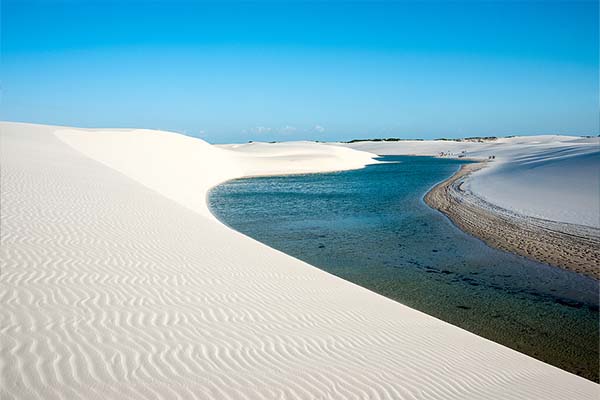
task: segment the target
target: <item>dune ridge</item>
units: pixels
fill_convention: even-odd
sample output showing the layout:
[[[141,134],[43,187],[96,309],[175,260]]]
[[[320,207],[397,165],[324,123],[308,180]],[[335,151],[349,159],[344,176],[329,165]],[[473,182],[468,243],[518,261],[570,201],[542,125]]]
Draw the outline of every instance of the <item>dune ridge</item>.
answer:
[[[246,399],[268,398],[327,399],[349,398],[376,399],[596,399],[600,386],[474,335],[333,276],[231,230],[213,218],[206,204],[206,191],[223,180],[246,175],[299,173],[359,168],[372,161],[373,154],[319,144],[257,145],[234,149],[217,148],[202,141],[172,133],[136,130],[88,130],[1,122],[1,261],[0,398],[12,399],[88,398],[93,399],[187,399],[191,398]]]

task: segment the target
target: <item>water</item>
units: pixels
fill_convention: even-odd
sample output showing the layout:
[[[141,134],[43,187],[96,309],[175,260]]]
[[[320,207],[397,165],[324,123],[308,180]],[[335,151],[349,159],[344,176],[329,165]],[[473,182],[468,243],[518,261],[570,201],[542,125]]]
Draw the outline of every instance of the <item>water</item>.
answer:
[[[210,195],[210,204],[215,215],[229,226],[268,245],[343,278],[482,336],[592,380],[598,381],[599,332],[598,327],[598,282],[590,278],[530,261],[518,256],[493,249],[456,228],[447,218],[424,203],[422,197],[436,183],[452,175],[464,161],[425,157],[392,156],[381,158],[392,163],[373,165],[360,170],[335,173],[241,179],[228,182],[215,188]]]

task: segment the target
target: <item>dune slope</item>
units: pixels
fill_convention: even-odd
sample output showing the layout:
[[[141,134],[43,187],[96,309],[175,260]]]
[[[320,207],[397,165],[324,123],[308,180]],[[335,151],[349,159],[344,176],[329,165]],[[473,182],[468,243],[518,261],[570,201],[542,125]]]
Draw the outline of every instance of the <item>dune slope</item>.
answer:
[[[80,130],[3,122],[0,126],[1,196],[1,261],[0,398],[5,399],[87,398],[92,399],[178,399],[201,398],[230,399],[284,398],[315,399],[361,398],[366,399],[596,399],[600,391],[598,385],[476,336],[335,277],[259,243],[222,225],[210,215],[204,198],[209,187],[235,176],[358,168],[371,161],[371,154],[321,145],[296,144],[291,157],[288,148],[275,146],[257,152],[216,148],[196,139],[165,132],[114,130]]]
[[[543,219],[600,228],[600,146],[566,147],[547,150],[513,158],[510,162],[505,162],[476,174],[470,182],[469,189],[487,201],[520,214]]]

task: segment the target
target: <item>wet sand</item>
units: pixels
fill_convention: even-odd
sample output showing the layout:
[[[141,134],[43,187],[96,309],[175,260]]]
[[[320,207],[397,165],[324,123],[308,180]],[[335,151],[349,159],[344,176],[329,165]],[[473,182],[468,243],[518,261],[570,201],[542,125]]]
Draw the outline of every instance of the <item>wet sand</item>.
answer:
[[[426,194],[424,199],[427,204],[447,215],[454,224],[464,231],[479,238],[492,247],[521,255],[540,262],[586,275],[595,279],[600,279],[600,230],[590,227],[547,220],[521,215],[494,205],[484,200],[465,189],[464,184],[470,174],[485,167],[487,161],[464,165],[453,176],[437,185]]]

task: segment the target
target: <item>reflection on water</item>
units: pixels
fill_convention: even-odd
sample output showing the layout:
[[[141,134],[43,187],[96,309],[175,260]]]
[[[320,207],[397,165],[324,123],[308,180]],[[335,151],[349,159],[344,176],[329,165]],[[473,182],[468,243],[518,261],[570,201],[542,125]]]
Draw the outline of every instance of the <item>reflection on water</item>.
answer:
[[[598,382],[598,282],[590,278],[530,261],[517,256],[492,249],[453,226],[446,217],[424,204],[422,198],[430,187],[451,175],[463,161],[425,157],[390,156],[382,159],[391,163],[374,165],[360,170],[335,173],[233,180],[219,186],[210,193],[210,204],[217,217],[231,227],[268,245],[357,284],[470,331]]]

